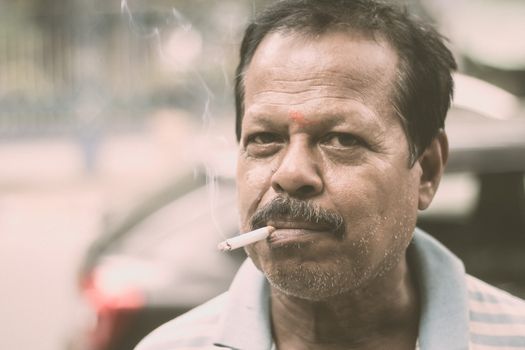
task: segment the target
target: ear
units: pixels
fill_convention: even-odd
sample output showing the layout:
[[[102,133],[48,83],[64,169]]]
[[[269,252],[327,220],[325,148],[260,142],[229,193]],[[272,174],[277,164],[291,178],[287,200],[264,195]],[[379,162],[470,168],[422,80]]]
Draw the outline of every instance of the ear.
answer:
[[[448,157],[449,148],[448,147],[448,139],[444,130],[440,129],[438,133],[434,138],[430,144],[424,151],[419,158],[418,161],[422,171],[420,180],[419,191],[418,208],[422,210],[426,209],[430,204],[438,188]]]

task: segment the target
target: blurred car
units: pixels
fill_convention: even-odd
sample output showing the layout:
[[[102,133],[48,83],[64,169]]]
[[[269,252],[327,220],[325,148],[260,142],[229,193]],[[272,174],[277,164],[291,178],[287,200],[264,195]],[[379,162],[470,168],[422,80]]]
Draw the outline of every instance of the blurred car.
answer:
[[[129,350],[145,335],[161,324],[227,289],[232,277],[245,256],[241,250],[226,254],[217,251],[216,246],[219,241],[237,233],[237,220],[234,183],[232,179],[222,178],[209,182],[205,172],[197,172],[180,181],[130,215],[119,227],[105,234],[93,244],[82,267],[79,282],[79,291],[86,313],[72,343],[75,350]],[[451,151],[448,169],[434,203],[429,210],[421,213],[418,224],[447,245],[463,259],[469,272],[486,280],[525,296],[525,265],[522,260],[525,237],[525,207],[524,184],[525,156],[525,118],[516,115],[521,107],[516,98],[486,83],[468,77],[456,76],[457,97],[449,116],[447,129],[450,136]],[[474,98],[469,100],[469,95],[462,95],[464,91],[473,92]]]
[[[238,233],[234,181],[230,178],[209,178],[204,171],[197,170],[180,179],[174,186],[154,195],[113,229],[109,230],[93,243],[88,252],[79,273],[79,288],[81,303],[80,323],[75,326],[69,348],[77,350],[130,350],[145,335],[164,322],[215,296],[228,288],[231,279],[245,256],[242,250],[225,253],[217,251],[217,243]]]

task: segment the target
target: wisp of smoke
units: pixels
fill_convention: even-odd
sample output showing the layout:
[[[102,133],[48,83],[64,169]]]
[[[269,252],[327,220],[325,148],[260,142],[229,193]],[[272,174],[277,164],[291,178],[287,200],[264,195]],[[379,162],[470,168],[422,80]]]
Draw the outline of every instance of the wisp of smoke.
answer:
[[[164,43],[165,38],[162,36],[172,34],[177,31],[191,35],[194,29],[191,21],[184,16],[180,11],[173,7],[167,12],[166,16],[161,16],[164,20],[158,25],[148,25],[141,24],[131,9],[128,0],[121,0],[121,13],[127,16],[129,25],[131,29],[135,34],[144,38],[154,40],[157,52],[161,61],[168,64],[174,64],[177,60],[176,53],[166,51]],[[214,94],[207,83],[205,79],[194,64],[188,67],[185,73],[194,77],[191,80],[198,83],[198,90],[203,99],[203,110],[201,116],[202,127],[201,131],[206,139],[216,138],[211,127],[213,117],[211,110],[211,104],[214,98]],[[217,197],[219,193],[219,185],[217,179],[217,172],[214,166],[207,164],[203,164],[206,171],[206,184],[208,191],[209,204],[212,215],[212,220],[216,229],[223,238],[225,236],[216,217],[216,209]],[[196,137],[195,140],[200,139]],[[192,147],[195,149],[199,147]]]

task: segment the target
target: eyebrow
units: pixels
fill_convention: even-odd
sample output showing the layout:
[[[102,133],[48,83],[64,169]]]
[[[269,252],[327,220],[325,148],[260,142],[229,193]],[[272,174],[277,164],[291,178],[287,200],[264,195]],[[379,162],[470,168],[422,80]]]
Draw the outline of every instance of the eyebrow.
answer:
[[[330,128],[344,124],[365,127],[375,127],[384,129],[379,120],[380,116],[375,113],[366,113],[367,115],[353,108],[348,109],[344,108],[338,108],[332,111],[328,110],[322,111],[313,115],[308,116],[303,114],[306,120],[310,120],[312,123],[304,123],[305,127],[319,127]],[[269,108],[261,108],[245,114],[244,119],[249,116],[250,123],[257,124],[263,127],[274,127],[278,125],[287,125],[291,117],[289,114],[297,110],[291,108],[284,112],[281,110],[277,113],[272,113],[271,105]],[[282,114],[277,118],[274,114]],[[300,110],[296,112],[302,113]],[[315,121],[311,120],[314,117]]]

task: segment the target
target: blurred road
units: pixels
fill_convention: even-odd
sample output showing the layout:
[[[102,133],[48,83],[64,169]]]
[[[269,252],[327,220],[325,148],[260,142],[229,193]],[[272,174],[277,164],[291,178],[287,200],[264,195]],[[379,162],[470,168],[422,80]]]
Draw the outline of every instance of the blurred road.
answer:
[[[66,330],[73,319],[75,294],[74,284],[76,268],[86,246],[98,229],[100,221],[96,214],[100,205],[100,195],[82,186],[72,186],[71,188],[45,192],[39,191],[17,192],[4,195],[0,198],[0,274],[2,282],[0,298],[0,326],[1,330],[0,349],[27,349],[54,350],[63,349],[63,342],[66,338]]]
[[[94,174],[85,174],[79,147],[70,140],[49,140],[0,145],[0,163],[4,169],[0,172],[0,275],[1,279],[0,310],[0,349],[33,350],[62,350],[78,315],[76,300],[76,274],[78,266],[88,245],[101,231],[106,216],[112,214],[116,215],[140,199],[142,195],[176,175],[177,171],[172,162],[162,157],[164,152],[143,136],[110,140],[106,154],[101,157],[98,172]]]
[[[161,117],[153,120],[150,126],[140,134],[112,136],[101,145],[94,173],[86,173],[81,147],[71,139],[30,140],[0,144],[0,288],[0,350],[63,350],[68,334],[78,319],[78,308],[76,302],[76,271],[87,246],[100,232],[107,218],[117,218],[149,193],[157,191],[202,160],[202,151],[209,155],[209,149],[218,150],[227,145],[223,137],[216,136],[217,145],[210,147],[205,143],[216,138],[209,135],[197,136],[200,128],[196,130],[186,122],[177,119]],[[233,164],[227,164],[227,168],[233,170]],[[219,163],[226,159],[220,154]],[[225,135],[217,131],[213,135]]]

